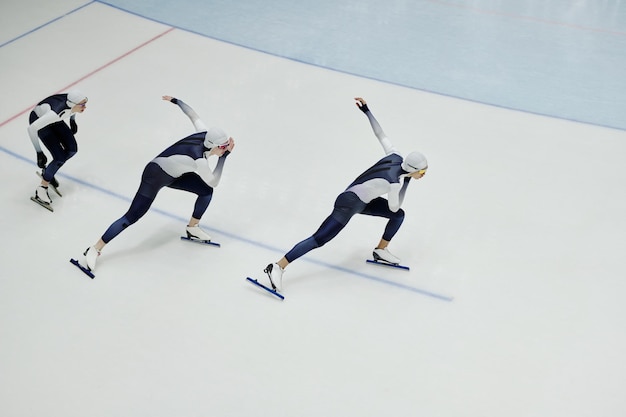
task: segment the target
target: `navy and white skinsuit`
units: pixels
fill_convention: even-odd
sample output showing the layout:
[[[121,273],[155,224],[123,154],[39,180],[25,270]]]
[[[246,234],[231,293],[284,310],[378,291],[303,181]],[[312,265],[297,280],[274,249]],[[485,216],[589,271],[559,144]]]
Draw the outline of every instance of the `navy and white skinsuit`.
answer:
[[[403,158],[391,144],[380,126],[370,111],[365,112],[376,135],[384,149],[386,156],[364,172],[349,185],[346,190],[337,197],[332,213],[324,221],[316,232],[310,237],[295,245],[285,256],[288,262],[292,262],[312,250],[322,246],[334,238],[345,226],[355,214],[362,214],[381,217],[389,219],[385,228],[382,239],[390,241],[398,231],[404,219],[404,212],[400,207],[403,201],[410,178],[405,176],[408,172],[402,169]],[[387,194],[388,200],[380,196]]]
[[[43,143],[50,152],[53,159],[46,167],[43,174],[43,179],[50,182],[56,173],[66,161],[73,157],[78,151],[77,144],[74,134],[70,128],[64,120],[70,119],[74,121],[75,115],[67,104],[68,94],[57,94],[46,98],[39,103],[31,112],[29,116],[29,123],[28,132],[33,145],[38,153],[42,151],[39,140]]]
[[[210,167],[208,159],[209,148],[204,147],[204,142],[207,129],[194,110],[180,99],[172,99],[191,120],[196,129],[195,133],[180,140],[162,152],[145,166],[142,176],[141,183],[128,211],[108,228],[102,237],[103,242],[107,243],[128,227],[140,219],[149,209],[161,188],[166,187],[187,191],[197,195],[192,216],[197,219],[201,218],[211,202],[214,187],[218,185],[228,152],[219,158],[213,171]]]

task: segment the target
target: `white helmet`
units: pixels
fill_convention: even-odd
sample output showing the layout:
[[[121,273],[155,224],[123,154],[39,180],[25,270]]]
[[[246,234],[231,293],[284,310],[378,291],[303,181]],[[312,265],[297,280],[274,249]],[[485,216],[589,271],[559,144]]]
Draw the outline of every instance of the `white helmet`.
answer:
[[[67,97],[67,102],[66,100],[67,105],[71,108],[87,98],[81,91],[77,90],[72,90],[68,92]]]
[[[228,142],[229,138],[228,134],[218,127],[211,127],[207,132],[205,136],[204,145],[206,148],[210,149],[217,146],[224,145]]]
[[[410,173],[420,170],[428,168],[428,164],[425,156],[419,152],[414,151],[408,154],[404,159],[401,165],[402,169]]]

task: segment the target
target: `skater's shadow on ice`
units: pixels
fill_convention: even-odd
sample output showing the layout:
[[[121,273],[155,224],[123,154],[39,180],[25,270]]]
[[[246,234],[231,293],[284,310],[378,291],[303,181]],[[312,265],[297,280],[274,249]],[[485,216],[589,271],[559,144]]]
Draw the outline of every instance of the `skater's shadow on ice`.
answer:
[[[105,248],[102,252],[102,260],[111,261],[118,261],[137,257],[144,254],[152,253],[154,257],[160,258],[167,252],[159,250],[159,249],[173,242],[178,243],[180,236],[174,232],[167,230],[160,230],[148,236],[144,239],[138,241],[132,246],[122,245],[118,248]],[[111,243],[115,243],[114,239]]]

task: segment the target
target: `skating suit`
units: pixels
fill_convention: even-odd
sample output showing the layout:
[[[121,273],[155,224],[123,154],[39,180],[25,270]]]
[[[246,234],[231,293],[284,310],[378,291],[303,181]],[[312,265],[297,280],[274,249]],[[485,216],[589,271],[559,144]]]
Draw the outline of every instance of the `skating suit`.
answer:
[[[219,183],[227,154],[218,158],[215,168],[211,170],[208,159],[208,153],[209,149],[204,146],[206,128],[192,109],[179,99],[175,102],[192,121],[197,129],[201,130],[178,141],[163,151],[147,164],[143,172],[140,185],[128,211],[108,228],[102,237],[103,242],[107,243],[126,228],[140,219],[147,212],[161,189],[167,187],[193,193],[197,195],[192,217],[200,219],[207,209],[213,196],[213,190]]]
[[[335,237],[346,225],[355,214],[360,214],[383,217],[388,219],[382,238],[388,241],[392,239],[399,229],[404,219],[404,212],[400,207],[410,180],[401,166],[403,158],[391,144],[374,117],[368,109],[366,114],[375,133],[385,151],[386,155],[360,175],[336,199],[332,213],[325,220],[313,235],[297,244],[285,255],[286,259],[291,262],[316,248],[323,246]],[[386,194],[388,199],[382,198]]]
[[[67,104],[67,94],[56,94],[45,99],[39,103],[31,112],[29,116],[29,124],[28,131],[31,141],[37,152],[42,152],[39,139],[50,152],[53,158],[44,170],[43,177],[46,181],[50,181],[65,162],[74,156],[78,152],[76,139],[70,128],[64,120],[75,118],[75,114],[71,112],[71,108]]]

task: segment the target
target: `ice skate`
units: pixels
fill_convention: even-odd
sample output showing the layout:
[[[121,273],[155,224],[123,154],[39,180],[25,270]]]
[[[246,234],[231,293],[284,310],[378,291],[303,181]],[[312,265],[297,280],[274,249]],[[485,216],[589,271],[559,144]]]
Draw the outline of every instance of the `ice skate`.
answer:
[[[88,270],[92,271],[95,270],[96,263],[97,259],[100,254],[100,250],[99,252],[94,246],[90,246],[92,247],[87,248],[83,254],[84,256],[84,264]]]
[[[186,233],[188,238],[206,242],[211,241],[211,236],[209,235],[198,226],[200,225],[196,225],[194,226],[187,226],[186,229]]]
[[[40,186],[36,190],[35,195],[30,198],[34,202],[52,212],[54,211],[51,204],[52,202],[49,196],[48,192],[47,187]]]
[[[274,263],[272,264],[268,264],[264,271],[268,276],[270,283],[271,287],[276,291],[282,291],[282,276],[284,271],[278,264]]]
[[[41,202],[49,205],[52,203],[51,199],[48,193],[48,187],[45,187],[41,185],[37,187],[35,194],[35,198]]]
[[[400,259],[395,256],[389,252],[387,248],[382,249],[378,248],[373,250],[373,257],[375,261],[384,262],[388,263],[392,265],[396,265],[400,264]]]
[[[55,211],[53,210],[51,202],[50,197],[47,192],[39,192],[35,191],[35,195],[30,198],[31,200],[38,204],[42,207],[49,211]],[[46,201],[42,200],[39,196],[46,196],[48,201]],[[45,189],[46,188],[40,187],[41,188]]]
[[[62,195],[60,191],[58,190],[59,184],[55,177],[53,177],[49,182],[49,186],[51,186],[53,190],[58,196],[62,197]],[[36,172],[38,176],[42,179],[43,179],[43,175],[45,171],[45,169],[42,169],[41,173],[37,172]]]

